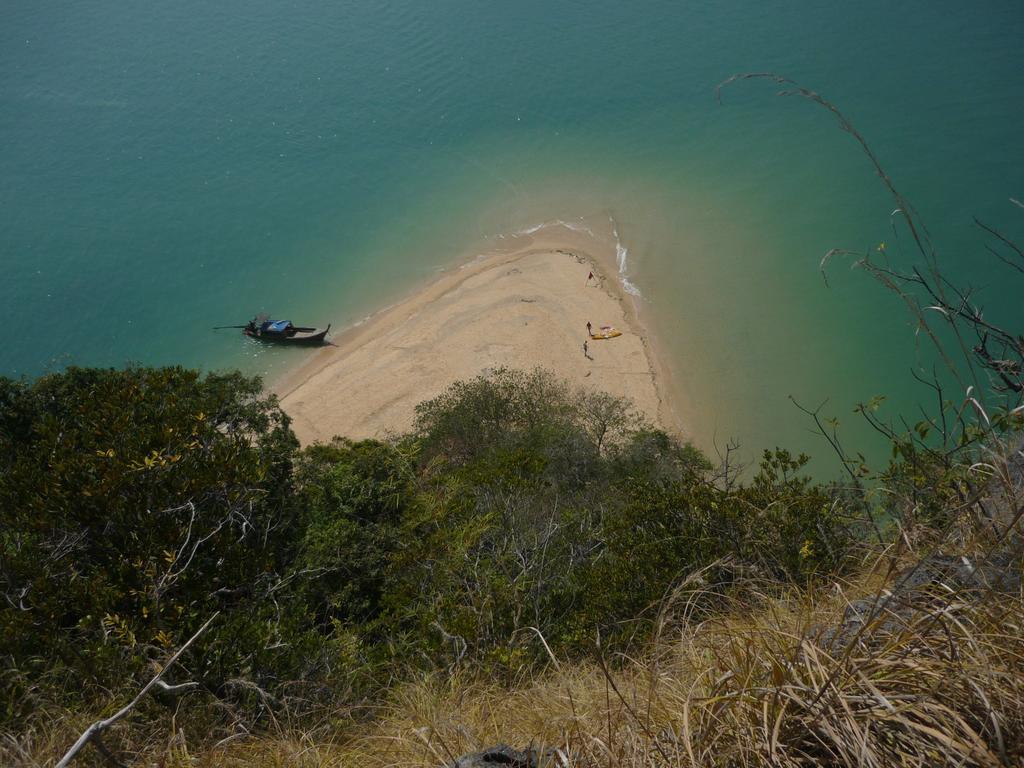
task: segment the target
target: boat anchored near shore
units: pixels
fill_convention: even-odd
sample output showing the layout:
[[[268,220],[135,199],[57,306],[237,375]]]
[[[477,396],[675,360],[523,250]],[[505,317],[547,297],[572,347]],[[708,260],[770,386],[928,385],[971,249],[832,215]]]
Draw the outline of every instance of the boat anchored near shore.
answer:
[[[244,325],[230,326],[221,326],[214,329],[233,328],[242,329],[243,334],[258,341],[290,345],[311,346],[323,344],[327,333],[330,329],[330,324],[325,328],[307,327],[294,325],[290,320],[272,320],[268,316],[262,315],[254,318]]]

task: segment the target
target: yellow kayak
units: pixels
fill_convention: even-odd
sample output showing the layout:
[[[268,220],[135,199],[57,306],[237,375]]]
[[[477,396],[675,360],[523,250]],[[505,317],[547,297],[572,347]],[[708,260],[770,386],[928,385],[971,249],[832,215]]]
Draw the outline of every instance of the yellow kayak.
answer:
[[[622,335],[622,332],[610,327],[609,329],[598,333],[591,333],[590,338],[594,340],[601,340],[614,338]]]

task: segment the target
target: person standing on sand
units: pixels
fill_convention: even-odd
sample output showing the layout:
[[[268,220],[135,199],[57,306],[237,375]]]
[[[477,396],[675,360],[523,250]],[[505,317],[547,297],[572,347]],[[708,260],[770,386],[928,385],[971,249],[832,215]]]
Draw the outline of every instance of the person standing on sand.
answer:
[[[583,349],[585,357],[589,359],[588,348],[588,341],[584,339],[583,345]]]
[[[590,321],[588,321],[586,325],[587,328],[588,336],[592,336],[592,325]]]

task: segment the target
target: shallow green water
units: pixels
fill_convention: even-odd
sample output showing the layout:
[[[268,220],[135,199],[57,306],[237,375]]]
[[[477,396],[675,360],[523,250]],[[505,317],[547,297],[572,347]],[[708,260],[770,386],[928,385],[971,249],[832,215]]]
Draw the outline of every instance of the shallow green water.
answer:
[[[915,358],[913,328],[897,303],[863,275],[837,264],[825,289],[817,265],[830,246],[864,249],[889,239],[890,200],[855,145],[820,108],[775,97],[768,84],[739,83],[717,105],[714,84],[739,71],[777,71],[799,80],[840,104],[870,141],[903,192],[917,204],[951,270],[987,290],[986,306],[1022,320],[1020,292],[986,257],[971,214],[1018,233],[1024,214],[1007,200],[1024,196],[1022,124],[1024,8],[1019,2],[796,3],[580,2],[300,2],[38,3],[13,0],[0,23],[0,289],[7,333],[0,351],[0,375],[33,375],[68,364],[179,363],[273,374],[297,359],[292,350],[265,350],[210,326],[244,321],[257,310],[342,328],[396,297],[487,236],[555,218],[612,215],[628,253],[627,270],[663,340],[692,432],[704,447],[738,437],[749,451],[778,443],[819,453],[824,449],[787,397],[826,407],[845,421],[854,447],[873,445],[849,413],[856,401],[887,392],[892,411],[909,410],[920,396],[907,373]]]

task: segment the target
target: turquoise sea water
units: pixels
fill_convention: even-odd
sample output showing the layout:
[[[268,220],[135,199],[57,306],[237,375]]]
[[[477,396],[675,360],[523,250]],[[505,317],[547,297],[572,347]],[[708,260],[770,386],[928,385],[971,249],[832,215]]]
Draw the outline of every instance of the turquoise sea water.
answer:
[[[118,3],[9,0],[0,14],[0,303],[5,313],[0,375],[34,375],[66,365],[179,364],[274,374],[298,359],[292,350],[266,350],[210,326],[242,322],[261,309],[304,322],[344,327],[409,290],[488,236],[556,218],[610,215],[628,252],[627,269],[660,336],[689,427],[701,446],[738,438],[749,451],[779,443],[821,454],[824,448],[787,396],[841,416],[854,447],[873,445],[850,413],[855,402],[886,392],[894,414],[921,399],[908,373],[915,358],[913,328],[898,303],[863,275],[836,263],[826,289],[817,270],[822,254],[834,245],[865,250],[888,239],[891,202],[854,144],[824,111],[802,101],[775,98],[768,83],[738,83],[717,104],[713,86],[737,71],[779,71],[823,93],[847,111],[927,222],[951,272],[986,290],[986,306],[1012,320],[1024,319],[1020,289],[992,264],[971,215],[1020,233],[1024,216],[1007,198],[1024,198],[1024,59],[1024,6],[1015,2],[810,3],[581,2],[355,1]]]

